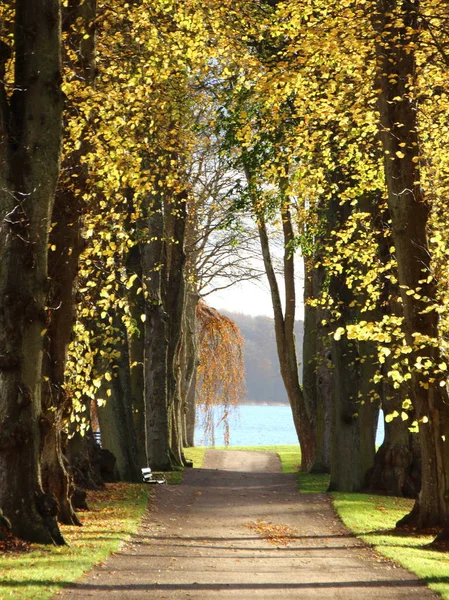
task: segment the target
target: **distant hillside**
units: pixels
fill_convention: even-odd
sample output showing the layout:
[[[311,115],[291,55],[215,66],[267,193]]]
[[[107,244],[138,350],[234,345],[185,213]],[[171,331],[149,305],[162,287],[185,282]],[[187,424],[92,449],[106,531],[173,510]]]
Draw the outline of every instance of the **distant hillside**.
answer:
[[[221,312],[237,323],[245,340],[245,361],[247,396],[246,401],[252,403],[289,403],[280,374],[276,347],[273,318],[262,316],[253,317],[248,315],[220,310]],[[298,363],[302,362],[303,321],[297,321],[295,329],[298,348]]]

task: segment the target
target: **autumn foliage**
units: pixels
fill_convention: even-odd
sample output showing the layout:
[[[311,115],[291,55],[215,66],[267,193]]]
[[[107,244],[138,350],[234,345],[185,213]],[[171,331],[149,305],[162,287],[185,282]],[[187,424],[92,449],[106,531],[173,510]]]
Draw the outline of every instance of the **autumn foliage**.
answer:
[[[197,308],[198,346],[198,362],[197,404],[202,412],[204,427],[204,435],[214,446],[215,438],[214,430],[218,414],[218,423],[223,422],[225,427],[225,441],[229,442],[229,427],[228,418],[231,411],[243,397],[245,392],[244,340],[237,325],[231,320],[201,301]]]

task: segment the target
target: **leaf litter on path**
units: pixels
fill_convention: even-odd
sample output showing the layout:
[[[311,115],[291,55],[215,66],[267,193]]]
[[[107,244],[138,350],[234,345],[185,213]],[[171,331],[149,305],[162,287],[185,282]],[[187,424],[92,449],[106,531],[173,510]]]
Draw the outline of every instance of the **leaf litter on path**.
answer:
[[[296,537],[296,531],[292,528],[285,525],[280,525],[258,519],[256,522],[252,522],[245,525],[248,529],[255,531],[268,542],[274,545],[281,545],[285,546]]]

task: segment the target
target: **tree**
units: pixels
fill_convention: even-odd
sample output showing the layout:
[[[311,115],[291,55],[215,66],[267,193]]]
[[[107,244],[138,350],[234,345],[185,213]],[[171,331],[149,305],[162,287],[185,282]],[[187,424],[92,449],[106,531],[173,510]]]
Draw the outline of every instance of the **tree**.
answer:
[[[5,41],[1,42],[0,126],[2,171],[0,189],[1,222],[0,249],[1,264],[0,277],[0,345],[2,349],[0,397],[1,432],[0,473],[0,507],[8,518],[16,535],[34,542],[64,544],[56,523],[57,503],[52,494],[44,494],[41,486],[40,460],[41,376],[44,331],[46,323],[45,308],[47,273],[47,248],[52,209],[60,165],[62,132],[61,51],[61,15],[60,2],[56,0],[16,0],[14,17],[14,49],[10,48]],[[15,57],[12,95],[6,91],[4,80],[13,49]]]
[[[431,208],[421,185],[420,146],[416,108],[416,61],[415,48],[420,39],[419,2],[403,3],[392,0],[378,0],[373,18],[373,27],[378,34],[377,53],[380,122],[379,128],[384,154],[385,176],[398,266],[399,282],[404,313],[405,340],[412,350],[412,395],[419,424],[422,459],[422,488],[413,511],[405,521],[421,528],[438,526],[443,528],[442,538],[449,536],[449,443],[449,406],[446,389],[430,371],[418,366],[429,361],[435,370],[441,362],[438,344],[438,314],[433,310],[427,310],[428,305],[434,303],[436,298],[436,286],[431,270],[427,229]]]
[[[244,340],[236,324],[230,319],[204,303],[200,302],[197,308],[198,332],[198,356],[199,360],[196,391],[196,401],[203,414],[204,433],[209,439],[212,445],[215,445],[215,418],[214,410],[220,408],[219,422],[225,422],[225,439],[229,440],[229,426],[227,420],[230,412],[244,396],[245,384],[244,358],[243,354]]]

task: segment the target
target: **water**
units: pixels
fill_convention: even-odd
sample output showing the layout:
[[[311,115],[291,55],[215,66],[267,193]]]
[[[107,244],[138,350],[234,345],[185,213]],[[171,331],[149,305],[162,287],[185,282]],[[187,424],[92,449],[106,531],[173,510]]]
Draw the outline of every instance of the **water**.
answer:
[[[259,446],[293,444],[298,444],[298,440],[294,426],[290,406],[240,405],[229,418],[230,430],[230,446]],[[204,435],[201,425],[201,415],[197,415],[197,425],[195,431],[195,444],[198,446],[202,445],[207,446],[212,444],[207,440],[203,440]],[[224,428],[222,424],[215,428],[215,445],[220,446],[225,445]],[[381,444],[384,436],[383,419],[380,418],[376,441],[377,446]]]

